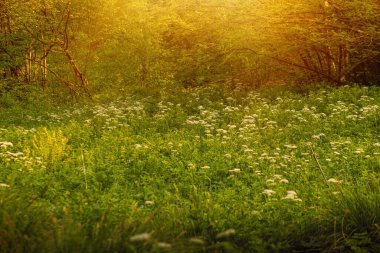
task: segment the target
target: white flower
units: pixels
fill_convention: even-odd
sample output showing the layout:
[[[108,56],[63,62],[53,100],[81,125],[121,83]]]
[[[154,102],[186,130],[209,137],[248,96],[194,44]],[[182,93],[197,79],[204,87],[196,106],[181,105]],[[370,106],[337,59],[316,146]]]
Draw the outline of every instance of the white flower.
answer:
[[[9,185],[4,183],[0,183],[0,187],[8,188],[11,186]]]
[[[228,229],[224,231],[217,234],[216,237],[217,239],[227,237],[229,237],[235,234],[236,234],[236,233],[235,229]]]
[[[167,249],[171,248],[173,246],[171,244],[163,242],[158,242],[157,245],[158,248]]]
[[[232,155],[229,153],[228,153],[224,155],[225,158],[230,159],[232,158]]]
[[[283,146],[289,149],[297,149],[297,146],[295,145],[285,145]]]
[[[297,193],[296,192],[291,190],[292,191],[287,191],[287,195],[282,199],[287,199],[297,201],[303,201],[297,197]]]
[[[229,172],[238,173],[242,172],[241,171],[239,168],[235,168],[230,170],[229,171]]]
[[[138,234],[130,237],[130,241],[147,241],[151,238],[151,234],[147,233],[141,233],[143,234]]]
[[[288,198],[286,197],[294,199],[294,197],[298,194],[294,191],[287,191],[288,196],[287,194],[285,198]]]
[[[5,142],[7,141],[3,142],[0,142],[0,147],[2,148],[13,147],[13,143],[9,142]]]
[[[205,242],[202,238],[198,237],[193,237],[188,240],[192,243],[196,244],[201,245],[205,244]]]
[[[282,179],[278,182],[283,183],[288,183],[290,182],[286,179]]]
[[[343,183],[342,182],[342,180],[338,180],[333,178],[331,178],[327,180],[328,183],[339,184]]]
[[[147,200],[147,202],[146,200],[144,204],[148,206],[151,206],[155,204],[155,203],[156,202],[152,201]]]
[[[203,169],[210,169],[210,166],[206,166],[208,165],[201,167]]]
[[[270,189],[265,189],[262,193],[267,195],[270,196],[276,193],[274,192],[276,191],[274,191]]]

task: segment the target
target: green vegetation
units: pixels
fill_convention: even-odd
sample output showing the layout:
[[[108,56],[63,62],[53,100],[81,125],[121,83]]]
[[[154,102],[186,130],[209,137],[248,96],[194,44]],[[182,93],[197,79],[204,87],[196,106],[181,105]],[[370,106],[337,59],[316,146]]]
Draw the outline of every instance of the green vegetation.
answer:
[[[0,253],[149,252],[380,252],[380,5],[378,0],[140,0],[0,0]]]
[[[332,252],[378,252],[380,248],[380,88],[373,87],[314,88],[303,94],[277,89],[263,89],[250,92],[225,89],[220,85],[184,90],[133,89],[111,101],[80,104],[46,108],[46,103],[11,107],[0,112],[0,252],[290,252],[319,251]]]
[[[327,82],[335,86],[342,86],[353,82],[367,85],[380,84],[380,6],[378,0],[282,0],[272,1],[250,0],[127,0],[1,0],[0,8],[0,98],[7,91],[28,91],[32,89],[42,92],[57,100],[87,96],[95,98],[100,94],[118,94],[125,86],[164,87],[171,85],[183,87],[197,87],[215,83],[227,83],[232,87],[254,88],[267,85],[296,84],[302,86],[316,82]]]

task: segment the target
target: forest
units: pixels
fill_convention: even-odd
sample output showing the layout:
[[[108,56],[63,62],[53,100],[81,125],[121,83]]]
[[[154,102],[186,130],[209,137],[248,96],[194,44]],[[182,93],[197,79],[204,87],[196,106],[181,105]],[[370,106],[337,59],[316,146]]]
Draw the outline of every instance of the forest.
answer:
[[[0,253],[47,252],[273,252],[380,252],[380,0],[43,0],[0,0]]]
[[[126,86],[161,87],[173,86],[197,87],[215,83],[228,84],[233,87],[253,88],[268,85],[285,85],[294,84],[302,86],[317,82],[326,82],[338,87],[348,83],[375,84],[379,82],[380,62],[379,2],[375,0],[357,1],[330,0],[284,1],[235,0],[227,1],[209,0],[205,1],[113,0],[86,1],[72,0],[2,0],[0,4],[0,69],[2,94],[11,90],[38,90],[63,96],[91,96],[119,90]]]

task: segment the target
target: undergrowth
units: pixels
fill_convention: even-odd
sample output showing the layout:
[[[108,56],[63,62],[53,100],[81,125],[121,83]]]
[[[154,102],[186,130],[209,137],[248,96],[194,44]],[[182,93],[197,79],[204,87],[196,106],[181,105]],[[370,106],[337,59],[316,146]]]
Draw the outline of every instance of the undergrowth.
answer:
[[[4,100],[0,112],[0,252],[306,252],[375,252],[379,252],[380,168],[380,89],[375,87],[343,87],[336,89],[319,87],[302,94],[277,89],[249,92],[233,91],[212,87],[187,90],[166,91],[150,89],[133,91],[108,101],[60,105],[38,101],[34,104],[12,106],[12,100]]]

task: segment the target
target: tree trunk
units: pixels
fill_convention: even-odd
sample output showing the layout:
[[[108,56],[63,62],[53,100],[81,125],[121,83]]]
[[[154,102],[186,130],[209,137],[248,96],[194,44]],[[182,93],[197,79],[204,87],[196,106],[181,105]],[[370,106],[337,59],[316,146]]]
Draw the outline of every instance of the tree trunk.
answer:
[[[36,87],[38,86],[38,72],[40,68],[40,64],[38,60],[37,59],[37,51],[34,47],[32,58],[34,63],[33,74],[33,82]]]
[[[42,74],[41,78],[41,82],[43,90],[45,91],[47,86],[47,51],[45,46],[43,46],[43,55],[41,59],[41,70]]]
[[[88,87],[89,82],[88,81],[84,74],[81,71],[68,50],[65,48],[63,47],[61,48],[69,63],[72,69],[75,76],[81,81],[82,87],[86,93],[89,98],[92,99],[92,94]]]
[[[31,73],[32,63],[31,65],[32,57],[31,46],[28,46],[25,51],[25,77],[24,75],[25,82],[29,84],[31,81]]]

